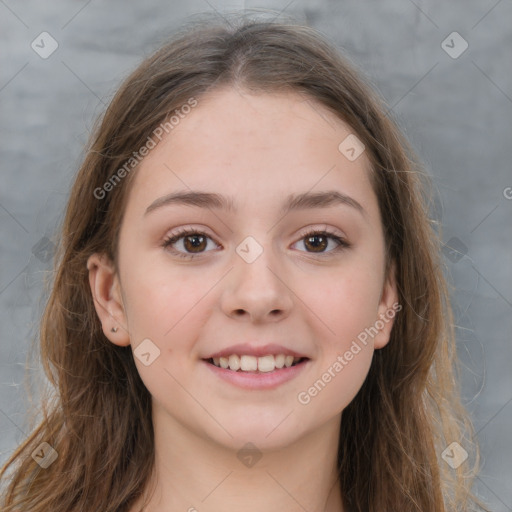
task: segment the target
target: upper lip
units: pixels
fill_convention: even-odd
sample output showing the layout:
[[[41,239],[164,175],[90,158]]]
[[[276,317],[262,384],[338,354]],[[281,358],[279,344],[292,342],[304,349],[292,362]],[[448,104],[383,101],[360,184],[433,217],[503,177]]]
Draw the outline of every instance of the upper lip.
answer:
[[[304,358],[308,358],[308,356],[278,344],[254,345],[247,343],[236,344],[214,353],[204,358],[205,359],[224,357],[228,357],[235,354],[239,356],[248,355],[256,357],[261,357],[267,355],[277,355],[279,354],[290,355],[294,357]]]

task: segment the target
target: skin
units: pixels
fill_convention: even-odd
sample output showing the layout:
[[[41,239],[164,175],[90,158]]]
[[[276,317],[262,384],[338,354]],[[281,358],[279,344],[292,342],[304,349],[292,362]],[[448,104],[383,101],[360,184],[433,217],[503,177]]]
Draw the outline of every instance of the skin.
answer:
[[[105,256],[94,253],[88,262],[91,289],[105,335],[113,344],[135,348],[148,337],[161,353],[148,367],[135,357],[138,372],[152,396],[155,443],[155,470],[151,482],[156,489],[145,512],[222,510],[267,511],[343,511],[342,498],[336,478],[336,458],[342,410],[352,401],[367,375],[373,352],[387,344],[393,321],[389,320],[334,377],[308,404],[298,402],[297,393],[308,390],[365,329],[373,325],[398,299],[393,274],[385,275],[384,236],[376,197],[369,180],[369,161],[365,154],[350,162],[337,147],[353,131],[325,108],[295,92],[256,94],[233,88],[223,88],[211,92],[142,160],[129,195],[120,232],[118,274]],[[296,350],[312,359],[297,377],[272,390],[243,390],[218,378],[201,358],[247,339],[261,345],[274,341]],[[167,193],[191,189],[232,196],[239,212],[174,204],[157,208],[145,215],[147,207]],[[278,211],[289,194],[336,190],[361,203],[364,213],[347,204],[293,211],[283,217]],[[165,249],[161,244],[182,226],[202,230],[210,237],[193,260],[182,259],[172,252],[190,253],[194,247],[183,238]],[[317,253],[305,234],[316,229],[331,231],[348,241],[351,247],[336,252],[337,242],[329,238]],[[261,245],[263,252],[252,264],[241,258],[234,249],[249,235]],[[248,442],[254,443],[262,457],[252,468],[241,463],[236,454]],[[140,511],[142,501],[130,510]]]

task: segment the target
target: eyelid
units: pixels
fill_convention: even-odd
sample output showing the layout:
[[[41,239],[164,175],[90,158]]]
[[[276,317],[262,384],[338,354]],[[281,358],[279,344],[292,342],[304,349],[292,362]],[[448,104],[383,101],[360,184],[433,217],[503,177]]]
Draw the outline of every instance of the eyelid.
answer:
[[[334,227],[330,227],[326,224],[320,224],[322,225],[309,226],[300,230],[299,236],[305,236],[313,232],[324,232],[330,235],[337,236],[345,240],[347,238],[344,232]]]
[[[211,239],[215,241],[218,245],[222,245],[217,241],[215,236],[211,234],[207,228],[193,226],[191,225],[185,225],[172,230],[163,237],[167,240],[176,238],[180,238],[187,235],[194,234],[198,234],[206,236]]]

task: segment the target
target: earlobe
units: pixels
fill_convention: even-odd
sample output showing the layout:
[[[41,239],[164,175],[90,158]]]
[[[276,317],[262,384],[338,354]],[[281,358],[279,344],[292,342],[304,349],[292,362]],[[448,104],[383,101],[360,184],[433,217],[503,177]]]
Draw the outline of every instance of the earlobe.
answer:
[[[89,282],[96,311],[100,320],[105,336],[113,343],[120,346],[126,346],[130,344],[130,338],[127,329],[127,322],[126,315],[120,291],[119,278],[111,261],[105,254],[95,253],[88,258],[87,265],[89,273]]]
[[[394,322],[395,316],[402,307],[398,302],[398,296],[395,273],[396,269],[395,262],[390,267],[386,280],[384,284],[378,308],[378,317],[376,321],[376,327],[379,331],[374,340],[374,348],[377,349],[383,348],[389,342],[391,332]]]

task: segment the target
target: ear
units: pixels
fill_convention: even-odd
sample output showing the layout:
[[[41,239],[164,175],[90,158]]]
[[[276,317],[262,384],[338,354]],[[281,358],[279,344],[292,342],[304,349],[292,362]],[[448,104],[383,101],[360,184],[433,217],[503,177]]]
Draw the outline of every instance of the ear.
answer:
[[[120,346],[126,346],[130,344],[130,337],[127,328],[127,320],[125,310],[122,299],[119,278],[114,266],[110,260],[105,254],[95,253],[88,258],[87,265],[89,272],[89,281],[96,311],[102,324],[103,331],[106,337],[113,343]]]
[[[376,321],[375,326],[379,331],[374,339],[374,348],[377,349],[383,348],[389,341],[391,332],[396,314],[403,308],[398,302],[398,296],[396,284],[396,275],[395,277],[396,267],[394,261],[390,266],[389,272],[384,283],[382,292],[378,308],[378,317]]]

